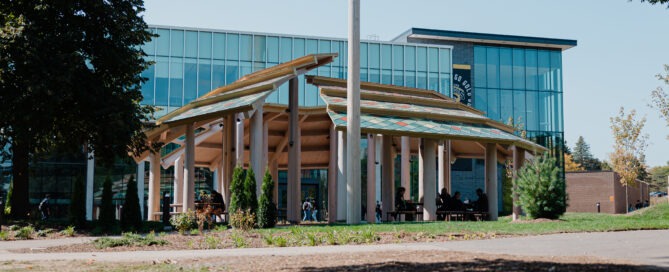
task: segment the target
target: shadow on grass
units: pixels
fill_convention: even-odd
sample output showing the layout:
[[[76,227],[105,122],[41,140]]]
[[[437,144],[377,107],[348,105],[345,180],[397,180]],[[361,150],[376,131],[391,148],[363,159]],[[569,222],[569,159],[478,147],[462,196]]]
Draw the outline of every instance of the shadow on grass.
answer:
[[[329,267],[304,267],[301,271],[309,272],[314,271],[410,271],[414,272],[425,271],[552,271],[653,271],[667,271],[668,269],[655,266],[643,266],[612,264],[593,264],[571,263],[561,263],[537,261],[526,261],[499,259],[490,260],[480,259],[474,259],[474,261],[423,263],[401,262],[393,261],[393,262],[358,265],[349,265]]]

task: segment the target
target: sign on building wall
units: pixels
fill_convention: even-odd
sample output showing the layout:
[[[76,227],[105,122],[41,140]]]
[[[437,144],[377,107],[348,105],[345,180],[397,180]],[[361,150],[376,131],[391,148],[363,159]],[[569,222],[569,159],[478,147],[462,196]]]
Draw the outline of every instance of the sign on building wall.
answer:
[[[472,106],[472,95],[471,72],[471,66],[469,65],[453,64],[453,98],[462,103],[467,105]]]

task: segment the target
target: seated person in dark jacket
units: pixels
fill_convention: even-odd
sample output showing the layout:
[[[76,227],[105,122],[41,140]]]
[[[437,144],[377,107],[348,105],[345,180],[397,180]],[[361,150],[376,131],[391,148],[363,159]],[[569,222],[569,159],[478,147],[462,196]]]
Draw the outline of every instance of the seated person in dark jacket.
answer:
[[[446,211],[450,208],[448,206],[451,201],[451,197],[446,188],[442,188],[441,192],[438,197],[438,205],[439,209],[438,210]]]
[[[408,201],[404,199],[404,195],[406,191],[407,190],[403,187],[399,187],[397,190],[395,198],[395,210],[398,211],[411,211],[411,210],[415,211],[415,208],[411,209],[414,205]],[[405,214],[405,219],[408,221],[413,220],[413,215],[409,214]]]
[[[461,193],[458,191],[456,191],[451,199],[450,205],[448,206],[449,210],[454,211],[465,211],[465,206],[461,200]]]
[[[482,212],[488,212],[488,199],[486,193],[485,195],[480,187],[476,191],[478,198],[473,204],[475,211]]]
[[[216,208],[221,208],[222,211],[226,210],[225,209],[225,204],[223,198],[221,194],[214,190],[213,190],[211,194],[211,202],[213,207]]]

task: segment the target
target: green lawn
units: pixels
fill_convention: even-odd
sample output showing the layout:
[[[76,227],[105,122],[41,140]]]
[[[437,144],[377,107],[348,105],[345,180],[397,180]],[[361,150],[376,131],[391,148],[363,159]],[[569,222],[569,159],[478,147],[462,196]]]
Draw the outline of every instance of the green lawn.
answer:
[[[327,232],[335,230],[348,230],[357,231],[370,229],[376,232],[392,232],[396,231],[415,232],[422,232],[435,234],[452,233],[494,233],[500,235],[529,235],[574,232],[594,232],[613,231],[659,229],[669,229],[669,204],[659,204],[628,215],[595,214],[587,213],[566,213],[559,221],[518,223],[512,222],[510,217],[501,217],[499,221],[475,222],[413,222],[352,225],[311,226],[289,227],[294,232],[296,228],[306,232]],[[266,232],[286,231],[287,228],[279,227],[273,229],[259,231]]]

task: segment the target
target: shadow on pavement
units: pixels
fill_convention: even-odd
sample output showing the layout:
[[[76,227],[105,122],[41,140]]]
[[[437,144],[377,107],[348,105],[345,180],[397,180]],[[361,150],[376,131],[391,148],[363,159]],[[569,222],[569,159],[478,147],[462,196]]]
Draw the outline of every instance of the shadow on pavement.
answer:
[[[498,259],[490,260],[474,259],[473,261],[455,262],[419,263],[403,262],[394,262],[360,265],[352,265],[328,267],[304,267],[301,271],[309,272],[312,271],[409,271],[413,272],[424,271],[549,271],[553,272],[556,271],[669,271],[669,269],[655,266],[643,266],[612,264],[588,264],[572,263],[538,262]]]

